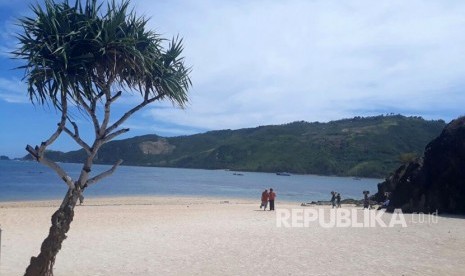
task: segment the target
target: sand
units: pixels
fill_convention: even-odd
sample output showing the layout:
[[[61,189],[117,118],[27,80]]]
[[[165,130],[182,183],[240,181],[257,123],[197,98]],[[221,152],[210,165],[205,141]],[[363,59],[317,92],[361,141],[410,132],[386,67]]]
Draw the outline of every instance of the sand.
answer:
[[[85,205],[77,207],[74,221],[55,262],[55,275],[342,275],[465,275],[465,217],[423,216],[423,224],[418,216],[404,215],[407,228],[397,224],[392,227],[322,227],[317,221],[311,222],[305,227],[277,227],[277,213],[282,214],[291,208],[321,210],[329,214],[329,206],[300,207],[297,203],[276,202],[277,212],[260,211],[258,201],[238,200],[214,198],[138,197],[140,198],[86,199]],[[33,202],[0,203],[1,247],[0,275],[22,275],[32,255],[36,255],[49,227],[51,214],[56,210],[58,202]],[[354,206],[342,206],[349,211],[356,210],[363,218],[363,213]],[[384,214],[382,218],[387,224],[392,218],[392,214]]]

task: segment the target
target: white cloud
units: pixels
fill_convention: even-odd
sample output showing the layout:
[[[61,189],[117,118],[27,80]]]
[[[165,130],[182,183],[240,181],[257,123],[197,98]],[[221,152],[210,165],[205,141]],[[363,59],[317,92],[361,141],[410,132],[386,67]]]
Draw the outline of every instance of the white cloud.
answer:
[[[166,36],[180,34],[185,40],[185,55],[188,63],[193,65],[192,77],[195,88],[191,91],[191,104],[186,111],[153,109],[151,113],[156,120],[170,121],[177,124],[214,129],[247,127],[261,124],[284,123],[294,120],[325,121],[343,117],[381,113],[400,110],[427,116],[435,109],[442,111],[438,116],[448,119],[459,115],[458,103],[465,99],[457,90],[461,85],[465,70],[465,2],[455,1],[270,1],[213,1],[171,1],[167,3],[137,3],[137,7],[152,18],[149,24]]]
[[[26,103],[30,101],[25,91],[27,91],[26,86],[20,79],[16,78],[7,79],[5,78],[0,78],[0,99],[10,103]]]
[[[158,129],[151,129],[181,134],[183,128],[198,129],[216,129],[249,127],[259,125],[284,123],[295,120],[326,121],[346,117],[393,112],[449,119],[460,115],[465,97],[461,91],[465,71],[465,2],[459,1],[390,0],[380,1],[353,1],[258,0],[218,1],[214,0],[175,0],[171,1],[134,1],[136,11],[151,18],[149,25],[167,38],[178,34],[184,38],[186,62],[193,66],[192,79],[194,85],[190,92],[190,104],[186,110],[173,109],[169,102],[158,104],[145,111],[141,122],[132,121],[134,125],[145,125],[148,117]],[[0,98],[9,101],[28,100],[20,94],[26,91],[7,79],[0,79]],[[121,101],[127,104],[137,103],[141,98],[125,96]],[[158,123],[165,122],[161,128]]]

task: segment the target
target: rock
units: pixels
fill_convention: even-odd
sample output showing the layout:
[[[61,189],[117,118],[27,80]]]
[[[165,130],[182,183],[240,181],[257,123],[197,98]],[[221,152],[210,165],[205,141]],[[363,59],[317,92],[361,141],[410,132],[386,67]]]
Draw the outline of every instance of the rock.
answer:
[[[403,212],[419,212],[432,213],[436,211],[443,213],[465,214],[465,117],[461,117],[449,123],[438,137],[429,143],[425,148],[424,157],[403,165],[399,168],[382,183],[378,184],[378,193],[372,198],[380,203],[385,200],[385,193],[390,191],[390,203],[387,210],[392,211],[396,208],[401,208]]]
[[[331,201],[312,201],[312,204],[319,205],[330,205],[332,204]]]
[[[341,204],[347,204],[362,205],[363,203],[363,199],[358,200],[350,198],[346,199],[341,200]]]
[[[305,206],[320,205],[332,205],[331,201],[310,201],[312,202],[305,203],[301,203],[301,206]],[[361,205],[363,204],[363,199],[358,200],[349,198],[347,199],[345,199],[341,200],[341,204],[346,204]]]

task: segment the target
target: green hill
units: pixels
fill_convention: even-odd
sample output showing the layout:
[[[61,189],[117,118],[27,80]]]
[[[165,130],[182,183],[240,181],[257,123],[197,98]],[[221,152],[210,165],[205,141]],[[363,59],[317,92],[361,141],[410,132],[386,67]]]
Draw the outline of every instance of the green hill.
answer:
[[[212,131],[195,135],[165,138],[154,135],[148,135],[110,142],[103,147],[96,158],[95,163],[112,164],[121,157],[127,165],[238,170],[270,172],[285,171],[293,173],[330,175],[374,177],[384,177],[402,163],[422,153],[426,144],[438,135],[445,126],[444,120],[428,121],[418,117],[406,117],[399,115],[392,116],[358,117],[323,123],[294,122],[282,125],[263,126],[245,129]],[[81,162],[85,156],[83,150],[65,153],[57,152],[47,152],[48,156],[56,161],[69,162]]]

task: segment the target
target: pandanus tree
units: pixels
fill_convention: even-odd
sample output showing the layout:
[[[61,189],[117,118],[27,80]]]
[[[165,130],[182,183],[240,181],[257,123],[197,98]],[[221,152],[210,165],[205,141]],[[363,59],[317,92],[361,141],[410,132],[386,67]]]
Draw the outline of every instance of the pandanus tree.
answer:
[[[22,31],[18,34],[19,46],[14,52],[16,58],[25,62],[19,68],[24,70],[28,96],[33,104],[54,106],[60,115],[56,129],[48,138],[35,147],[27,145],[26,149],[36,161],[51,168],[67,186],[67,191],[59,208],[52,216],[50,231],[42,244],[38,255],[31,258],[24,275],[53,275],[53,268],[56,258],[73,220],[75,207],[88,188],[103,178],[110,175],[123,161],[118,161],[107,171],[97,174],[92,171],[93,162],[100,148],[106,143],[129,130],[121,126],[129,117],[149,104],[161,100],[169,100],[177,106],[184,107],[188,100],[187,93],[191,83],[189,76],[190,70],[184,65],[182,39],[176,38],[167,40],[147,29],[147,19],[136,16],[127,0],[120,3],[111,2],[105,5],[99,4],[96,0],[76,1],[72,4],[67,1],[58,3],[53,0],[46,0],[44,4],[31,6],[33,16],[18,19]],[[74,180],[58,163],[46,158],[47,149],[62,134],[66,135],[87,153],[79,174]],[[122,98],[123,93],[140,93],[140,101],[132,106],[116,118],[112,118],[112,105]],[[78,125],[70,114],[71,107],[77,110],[89,119],[91,131],[96,132],[93,141],[88,141],[79,135],[83,125]]]

